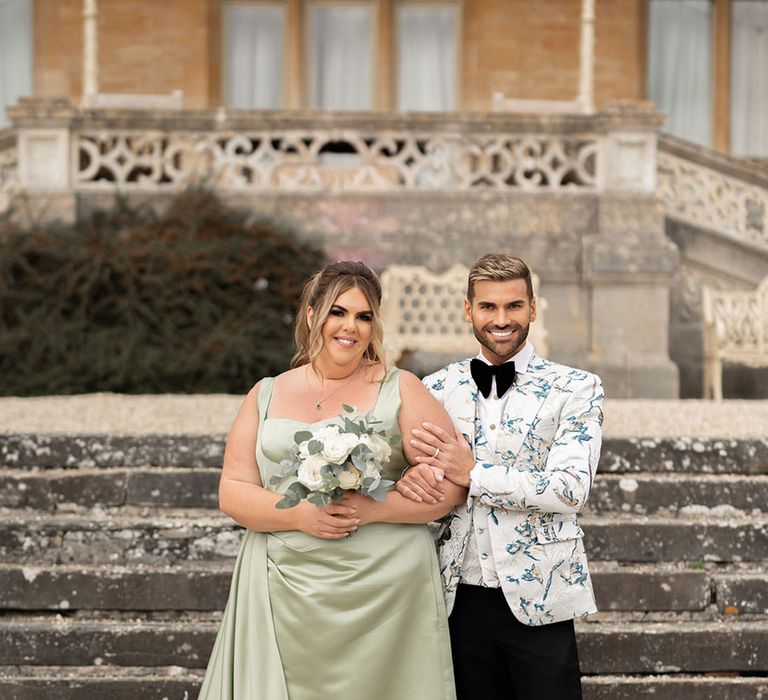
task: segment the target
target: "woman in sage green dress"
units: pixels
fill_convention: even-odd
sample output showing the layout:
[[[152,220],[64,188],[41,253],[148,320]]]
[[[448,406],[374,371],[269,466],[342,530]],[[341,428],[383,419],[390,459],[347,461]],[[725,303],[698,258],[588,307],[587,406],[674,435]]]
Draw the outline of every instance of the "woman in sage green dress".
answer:
[[[350,491],[341,502],[319,508],[305,501],[290,509],[275,508],[282,495],[265,487],[293,446],[296,431],[318,429],[337,421],[345,403],[373,416],[390,432],[407,436],[425,420],[451,431],[453,426],[444,410],[413,375],[385,366],[379,312],[381,286],[375,274],[363,263],[340,262],[327,266],[307,283],[297,319],[296,336],[297,351],[292,369],[274,378],[263,379],[248,393],[228,436],[219,491],[221,508],[247,530],[235,567],[230,595],[199,697],[204,700],[455,700],[447,621],[434,544],[426,524],[445,515],[466,498],[466,491],[446,481],[444,501],[431,504],[409,500],[392,490],[382,502]],[[396,481],[412,456],[408,439],[394,450],[381,476]]]

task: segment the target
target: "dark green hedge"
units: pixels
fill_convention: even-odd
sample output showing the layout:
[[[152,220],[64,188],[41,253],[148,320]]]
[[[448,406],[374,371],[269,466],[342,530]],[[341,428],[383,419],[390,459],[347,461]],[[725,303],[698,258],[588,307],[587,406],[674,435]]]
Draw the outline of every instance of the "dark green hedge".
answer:
[[[243,214],[227,208],[209,192],[188,192],[176,199],[166,213],[158,216],[149,209],[129,209],[124,203],[69,228],[21,231],[6,225],[0,232],[0,394],[18,396],[109,391],[129,393],[192,392],[244,392],[259,378],[285,370],[292,354],[292,323],[303,281],[323,264],[322,254],[267,226],[249,223]]]

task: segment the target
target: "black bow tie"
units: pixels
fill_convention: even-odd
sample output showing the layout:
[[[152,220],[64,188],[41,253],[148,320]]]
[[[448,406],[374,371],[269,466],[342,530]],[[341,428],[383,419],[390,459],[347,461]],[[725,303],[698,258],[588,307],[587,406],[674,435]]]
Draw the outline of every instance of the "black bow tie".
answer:
[[[497,396],[501,397],[507,392],[514,382],[516,374],[515,366],[515,362],[508,362],[501,365],[489,365],[482,361],[476,358],[471,360],[471,372],[473,379],[484,398],[488,398],[491,391],[493,377],[496,376],[497,392]]]

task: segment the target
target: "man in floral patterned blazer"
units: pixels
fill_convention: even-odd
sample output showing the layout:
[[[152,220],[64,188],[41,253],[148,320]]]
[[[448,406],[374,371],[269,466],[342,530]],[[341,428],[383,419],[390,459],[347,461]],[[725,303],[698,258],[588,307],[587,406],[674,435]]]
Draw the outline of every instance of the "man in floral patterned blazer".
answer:
[[[582,697],[573,619],[597,611],[577,514],[590,493],[600,453],[603,391],[598,376],[539,358],[527,338],[530,324],[537,317],[529,267],[520,259],[507,255],[487,255],[477,261],[470,271],[465,313],[481,346],[477,358],[459,361],[425,378],[424,383],[450,413],[456,427],[453,436],[427,422],[410,439],[423,454],[398,483],[398,492],[413,499],[433,502],[441,497],[441,477],[469,487],[468,501],[444,519],[437,544],[448,609],[458,700],[564,700]]]

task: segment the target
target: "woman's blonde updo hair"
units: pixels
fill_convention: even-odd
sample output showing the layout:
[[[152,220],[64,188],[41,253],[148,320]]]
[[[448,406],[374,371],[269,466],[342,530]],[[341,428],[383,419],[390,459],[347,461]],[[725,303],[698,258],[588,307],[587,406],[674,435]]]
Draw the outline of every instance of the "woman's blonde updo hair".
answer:
[[[333,305],[341,294],[352,288],[360,289],[368,301],[372,314],[372,331],[370,343],[363,357],[370,364],[380,363],[386,367],[385,355],[383,347],[383,331],[380,315],[380,308],[382,292],[379,279],[372,269],[362,262],[339,261],[327,266],[310,278],[303,290],[295,327],[295,342],[297,350],[292,360],[291,366],[296,367],[314,362],[323,348],[322,329]],[[312,324],[308,323],[307,313],[310,307],[313,311]]]

